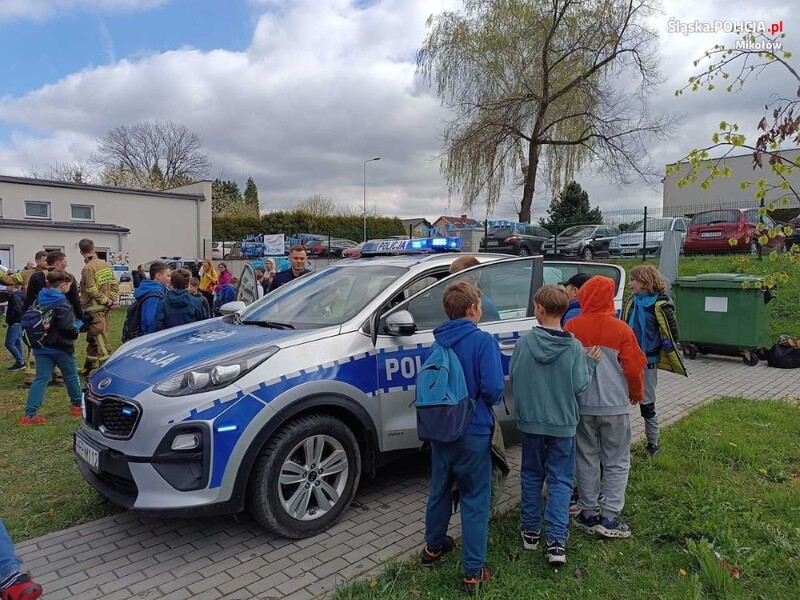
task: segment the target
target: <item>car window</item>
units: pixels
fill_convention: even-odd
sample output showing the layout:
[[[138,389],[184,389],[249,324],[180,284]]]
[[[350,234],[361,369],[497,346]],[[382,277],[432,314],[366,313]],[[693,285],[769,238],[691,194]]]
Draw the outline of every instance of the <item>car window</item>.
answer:
[[[768,216],[764,216],[764,223],[767,227],[771,229],[775,227],[776,227],[775,221],[770,217]]]
[[[682,232],[686,232],[686,222],[682,219],[676,219],[674,226],[674,230],[677,231]]]
[[[240,275],[237,293],[237,299],[248,305],[254,302],[258,299],[255,287],[256,283],[255,271],[251,265],[247,264]]]
[[[620,283],[620,273],[618,269],[613,266],[609,265],[586,263],[549,263],[545,262],[543,271],[544,285],[558,284],[567,280],[578,273],[587,273],[593,275],[600,275],[605,276],[611,279],[615,282],[615,295],[618,290]]]
[[[751,224],[756,224],[760,222],[759,216],[757,210],[745,210],[744,213],[744,218],[746,223]]]
[[[484,317],[481,322],[487,322],[527,317],[533,280],[534,260],[514,260],[490,263],[455,276],[433,286],[407,303],[406,308],[414,317],[418,330],[428,330],[433,329],[448,320],[443,308],[442,301],[444,291],[448,285],[460,281],[476,283],[483,293],[483,307]]]

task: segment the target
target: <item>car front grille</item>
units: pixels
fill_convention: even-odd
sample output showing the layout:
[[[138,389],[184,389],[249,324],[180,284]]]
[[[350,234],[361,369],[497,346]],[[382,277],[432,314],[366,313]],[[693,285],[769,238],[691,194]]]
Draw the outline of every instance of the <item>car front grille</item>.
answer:
[[[138,497],[138,488],[133,480],[108,472],[103,472],[97,475],[98,479],[118,493],[134,500]]]
[[[87,392],[85,396],[86,414],[86,424],[107,437],[115,439],[128,439],[132,436],[141,415],[141,410],[135,403],[115,397],[97,397]]]

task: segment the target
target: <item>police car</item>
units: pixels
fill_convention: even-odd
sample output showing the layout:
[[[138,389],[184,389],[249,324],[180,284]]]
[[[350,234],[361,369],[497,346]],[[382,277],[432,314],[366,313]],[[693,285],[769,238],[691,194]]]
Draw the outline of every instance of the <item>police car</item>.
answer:
[[[580,271],[606,275],[616,280],[618,308],[622,300],[625,273],[619,266],[580,262],[544,262],[541,256],[520,258],[482,253],[475,255],[481,264],[451,276],[448,270],[461,244],[457,238],[369,241],[361,259],[339,261],[296,280],[231,315],[142,337],[123,345],[87,383],[83,420],[74,438],[74,458],[84,478],[111,501],[123,507],[180,516],[232,513],[248,509],[258,522],[289,538],[315,535],[337,520],[353,499],[361,476],[369,475],[396,452],[419,448],[413,404],[415,377],[433,340],[433,329],[446,320],[441,301],[446,286],[461,279],[476,282],[498,307],[500,320],[479,324],[498,339],[506,372],[516,340],[534,325],[531,294],[543,284],[563,281]],[[501,408],[497,416],[509,424],[512,417]],[[505,396],[510,408],[513,402],[510,387]]]

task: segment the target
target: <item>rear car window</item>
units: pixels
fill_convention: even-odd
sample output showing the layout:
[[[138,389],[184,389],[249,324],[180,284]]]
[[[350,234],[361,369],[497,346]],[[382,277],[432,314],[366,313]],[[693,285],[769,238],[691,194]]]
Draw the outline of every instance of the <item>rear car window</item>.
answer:
[[[739,221],[741,213],[736,210],[717,210],[700,213],[694,216],[691,222],[692,225],[708,225],[716,223],[736,223]]]

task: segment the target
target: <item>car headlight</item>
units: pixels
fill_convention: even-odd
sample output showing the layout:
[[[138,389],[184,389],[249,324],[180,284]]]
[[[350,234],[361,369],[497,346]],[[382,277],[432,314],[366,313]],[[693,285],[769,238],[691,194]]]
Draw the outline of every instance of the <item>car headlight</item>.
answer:
[[[153,388],[155,392],[161,395],[171,397],[182,396],[224,388],[234,382],[280,350],[276,345],[260,349],[249,349],[230,356],[216,358],[213,360],[174,374],[161,381]]]

